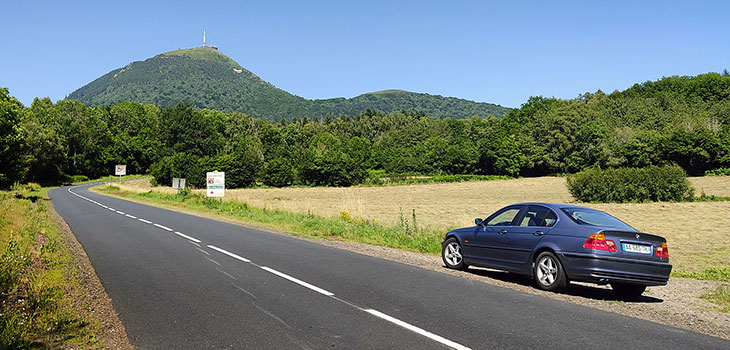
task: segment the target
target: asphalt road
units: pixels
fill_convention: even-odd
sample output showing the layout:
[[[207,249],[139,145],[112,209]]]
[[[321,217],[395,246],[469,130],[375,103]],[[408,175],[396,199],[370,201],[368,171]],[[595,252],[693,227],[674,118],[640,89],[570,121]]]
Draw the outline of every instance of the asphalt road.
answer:
[[[50,196],[55,209],[67,222],[85,250],[125,327],[132,344],[141,349],[211,349],[224,348],[247,349],[515,349],[730,349],[730,341],[585,307],[329,247],[293,238],[143,205],[90,192],[83,186],[52,189]]]

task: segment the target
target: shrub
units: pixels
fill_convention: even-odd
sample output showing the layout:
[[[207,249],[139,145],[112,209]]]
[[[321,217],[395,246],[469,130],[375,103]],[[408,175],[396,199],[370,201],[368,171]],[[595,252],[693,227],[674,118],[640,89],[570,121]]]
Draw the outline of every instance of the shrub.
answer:
[[[719,168],[711,170],[709,170],[705,172],[705,176],[730,176],[730,167],[726,168]]]
[[[601,202],[612,203],[662,201],[681,201],[692,200],[694,191],[686,178],[686,174],[680,166],[668,166],[662,167],[652,166],[644,168],[592,169],[586,170],[568,177],[567,182],[568,188],[574,198],[584,202]]]

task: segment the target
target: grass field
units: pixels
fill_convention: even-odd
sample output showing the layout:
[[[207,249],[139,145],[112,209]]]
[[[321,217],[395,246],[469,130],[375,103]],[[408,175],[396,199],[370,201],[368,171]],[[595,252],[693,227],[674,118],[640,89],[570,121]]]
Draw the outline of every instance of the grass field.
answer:
[[[413,225],[414,214],[418,227],[445,232],[450,228],[472,225],[475,217],[483,217],[508,204],[526,201],[537,201],[567,203],[575,202],[565,186],[565,178],[556,177],[518,179],[401,186],[333,188],[269,188],[226,190],[226,200],[246,203],[259,208],[326,217],[341,217],[345,211],[347,216],[359,220],[378,223],[384,226],[402,226],[404,220]],[[671,261],[676,275],[699,278],[730,280],[730,201],[714,202],[595,204],[584,205],[608,212],[644,232],[662,235],[668,240]],[[702,193],[725,197],[730,196],[730,177],[696,177],[690,179],[698,195]],[[140,193],[150,191],[149,180],[139,180],[121,185],[122,189]],[[174,194],[174,188],[158,187],[153,190]]]
[[[96,323],[78,311],[75,305],[83,292],[79,286],[78,278],[79,272],[73,263],[73,253],[64,245],[60,229],[51,215],[47,194],[48,188],[41,188],[37,185],[18,186],[12,191],[0,191],[0,301],[0,349],[48,348],[102,348],[95,337]]]

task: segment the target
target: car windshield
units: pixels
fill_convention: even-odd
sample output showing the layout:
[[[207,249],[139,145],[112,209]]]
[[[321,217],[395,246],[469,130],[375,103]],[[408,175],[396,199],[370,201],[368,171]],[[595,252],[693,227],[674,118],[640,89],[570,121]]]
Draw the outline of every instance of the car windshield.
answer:
[[[635,229],[618,219],[610,215],[600,211],[586,208],[562,208],[562,211],[572,218],[575,222],[582,225],[586,225],[618,228],[624,230],[636,231]]]

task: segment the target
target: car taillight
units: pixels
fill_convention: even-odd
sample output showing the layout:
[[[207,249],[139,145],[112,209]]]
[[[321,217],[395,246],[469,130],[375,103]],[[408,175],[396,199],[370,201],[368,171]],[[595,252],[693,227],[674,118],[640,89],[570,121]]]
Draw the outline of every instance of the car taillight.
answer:
[[[656,250],[656,256],[662,258],[669,258],[668,248],[666,242],[663,242],[661,247],[657,247]]]
[[[593,234],[588,238],[584,244],[584,248],[588,249],[592,249],[609,251],[613,252],[617,251],[615,243],[611,240],[606,240],[604,234]]]

